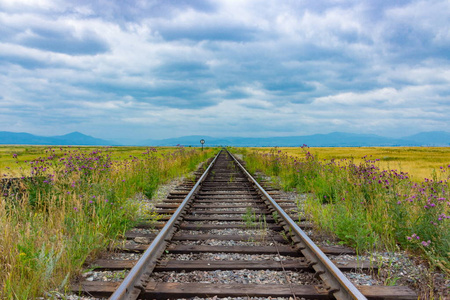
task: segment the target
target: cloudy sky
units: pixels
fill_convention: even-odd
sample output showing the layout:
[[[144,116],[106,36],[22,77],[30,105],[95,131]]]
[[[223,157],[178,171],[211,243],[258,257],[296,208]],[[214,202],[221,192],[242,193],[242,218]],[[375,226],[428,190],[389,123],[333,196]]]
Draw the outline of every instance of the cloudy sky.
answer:
[[[373,133],[397,137],[424,131],[450,130],[450,1],[335,0],[321,1],[291,0],[99,0],[0,0],[0,131],[28,132],[40,135],[58,135],[76,131],[102,138],[162,138],[189,135],[269,137],[335,132]]]

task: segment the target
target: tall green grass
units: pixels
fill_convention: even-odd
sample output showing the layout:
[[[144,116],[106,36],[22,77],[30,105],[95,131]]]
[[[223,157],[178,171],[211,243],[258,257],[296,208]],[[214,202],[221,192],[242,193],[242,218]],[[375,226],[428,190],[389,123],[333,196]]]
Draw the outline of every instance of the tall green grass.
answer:
[[[293,157],[277,149],[264,153],[248,150],[242,150],[248,168],[253,172],[259,170],[270,176],[275,176],[282,187],[288,190],[294,188],[301,192],[312,193],[307,201],[305,209],[319,227],[335,234],[345,243],[355,247],[358,252],[383,248],[394,249],[399,247],[420,253],[427,258],[431,265],[436,266],[448,273],[450,269],[450,223],[450,191],[449,187],[450,165],[441,166],[439,174],[435,173],[433,178],[427,178],[422,182],[411,181],[408,174],[394,170],[383,170],[378,167],[378,160],[365,157],[363,161],[357,164],[350,160],[318,160],[305,145],[302,157]]]
[[[13,190],[4,191],[0,198],[0,299],[31,299],[55,290],[64,291],[71,279],[79,273],[85,261],[93,258],[116,238],[125,232],[136,220],[137,203],[130,200],[139,192],[150,198],[160,184],[191,171],[202,161],[214,155],[215,149],[204,150],[179,148],[161,153],[155,148],[146,149],[125,159],[114,160],[108,148],[93,149],[73,148],[56,149],[48,148],[41,157],[25,162],[29,167],[29,173],[23,174],[23,191]],[[20,160],[20,156],[14,155],[15,159]]]

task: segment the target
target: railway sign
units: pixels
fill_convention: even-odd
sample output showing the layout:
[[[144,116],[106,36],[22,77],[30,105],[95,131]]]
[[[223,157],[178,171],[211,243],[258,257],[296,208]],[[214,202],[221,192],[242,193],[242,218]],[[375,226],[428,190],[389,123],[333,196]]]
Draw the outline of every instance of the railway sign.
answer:
[[[203,150],[203,145],[205,142],[205,140],[203,139],[201,139],[200,142],[202,145],[202,152]]]

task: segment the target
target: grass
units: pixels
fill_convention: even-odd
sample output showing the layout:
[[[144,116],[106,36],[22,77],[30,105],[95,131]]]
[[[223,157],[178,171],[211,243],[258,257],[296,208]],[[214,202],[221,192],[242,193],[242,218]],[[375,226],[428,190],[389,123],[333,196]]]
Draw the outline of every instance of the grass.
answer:
[[[357,159],[319,159],[314,153],[315,149],[304,148],[291,150],[290,154],[278,149],[259,151],[261,149],[239,149],[251,172],[261,171],[276,179],[281,186],[287,190],[294,189],[312,194],[306,202],[306,211],[319,227],[336,235],[345,243],[355,247],[358,252],[379,249],[397,249],[398,247],[419,253],[429,261],[431,265],[450,273],[450,227],[449,222],[450,216],[450,164],[437,163],[440,167],[434,172],[432,178],[426,178],[418,181],[416,177],[413,181],[409,174],[392,169],[385,170],[381,161],[373,157],[367,156]],[[441,150],[423,148],[424,153],[436,153]],[[416,157],[418,151],[412,154],[401,154],[405,157]],[[445,158],[448,152],[443,148],[442,154]],[[408,152],[408,147],[400,149]]]
[[[47,146],[31,146],[27,145],[23,146],[5,145],[0,145],[0,177],[18,177],[29,171],[29,162],[42,157],[45,152],[49,147]],[[115,161],[121,161],[128,160],[133,157],[139,157],[143,152],[147,151],[148,147],[121,147],[115,146],[113,147],[101,147],[104,149],[108,149],[108,153],[111,159]],[[59,146],[53,148],[60,151],[56,155],[62,155],[62,153],[76,149],[82,150],[84,152],[94,151],[98,149],[98,147],[92,146],[78,146],[74,148],[73,146]],[[156,156],[162,157],[167,153],[173,152],[176,148],[174,147],[159,147],[150,149],[157,149],[157,152],[152,153]],[[15,154],[21,159],[16,159],[12,156]],[[205,146],[205,150],[210,149]]]
[[[408,173],[412,179],[419,182],[426,178],[432,178],[436,172],[438,174],[442,167],[446,167],[450,162],[450,147],[312,147],[308,150],[319,160],[351,160],[357,164],[363,162],[367,159],[378,159],[377,165],[380,169],[387,170],[395,169],[399,172]],[[305,155],[300,147],[282,147],[276,148],[289,156],[301,158]],[[272,148],[250,148],[262,153],[269,153]]]
[[[248,207],[246,208],[246,212],[242,217],[242,218],[245,224],[245,228],[248,229],[253,229],[259,231],[258,236],[260,236],[263,240],[267,237],[268,231],[268,226],[267,224],[265,215],[258,215],[253,211],[252,207]],[[248,241],[254,241],[253,237],[252,239]]]
[[[138,192],[151,197],[159,185],[173,178],[194,170],[198,163],[212,156],[216,150],[210,149],[203,151],[196,149],[176,148],[164,149],[146,148],[130,148],[129,155],[126,148],[95,148],[89,147],[75,148],[71,147],[57,148],[27,147],[29,148],[2,147],[3,154],[8,149],[10,155],[19,167],[8,169],[20,171],[18,176],[24,177],[22,190],[12,189],[3,191],[0,197],[0,299],[32,299],[54,290],[64,291],[71,279],[79,273],[86,260],[90,260],[133,225],[136,219],[137,204],[131,200]]]
[[[245,224],[246,228],[250,228],[249,229],[257,226],[257,219],[256,215],[253,211],[251,207],[247,207],[246,209],[246,213],[242,216],[242,218]]]

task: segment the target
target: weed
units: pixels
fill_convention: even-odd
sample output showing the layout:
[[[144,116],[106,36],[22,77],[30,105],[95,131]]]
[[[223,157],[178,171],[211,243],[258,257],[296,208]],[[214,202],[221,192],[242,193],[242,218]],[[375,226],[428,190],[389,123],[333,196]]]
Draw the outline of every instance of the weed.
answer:
[[[260,217],[259,220],[259,229],[260,235],[263,241],[264,241],[267,236],[268,232],[268,228],[266,220],[266,216],[264,214],[261,219]]]
[[[278,213],[279,212],[276,211],[272,212],[272,216],[276,224],[277,222],[278,224],[278,217],[279,219]]]
[[[247,207],[246,209],[246,213],[242,216],[243,220],[244,221],[247,228],[254,228],[256,223],[256,215],[253,211],[251,207]]]
[[[234,174],[231,174],[229,178],[229,182],[228,180],[229,183],[233,183],[235,179]]]
[[[286,233],[285,231],[281,231],[280,234],[285,241],[289,243],[290,242],[290,238],[289,237]]]
[[[107,278],[115,280],[123,280],[126,276],[128,273],[128,271],[127,270],[124,270],[120,271],[111,273],[111,275],[107,276]]]

